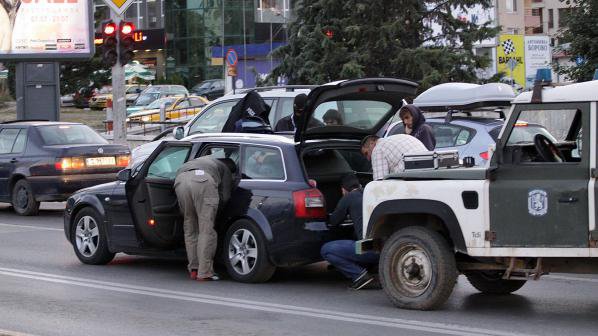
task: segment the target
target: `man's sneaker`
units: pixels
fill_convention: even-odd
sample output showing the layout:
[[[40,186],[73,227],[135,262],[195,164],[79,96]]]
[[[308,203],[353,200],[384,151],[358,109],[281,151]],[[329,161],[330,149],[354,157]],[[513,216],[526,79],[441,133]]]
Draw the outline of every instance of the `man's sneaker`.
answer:
[[[362,289],[364,287],[374,280],[374,277],[367,272],[367,270],[363,270],[359,275],[352,283],[350,287],[351,289],[356,290]]]
[[[197,279],[198,271],[196,269],[192,269],[189,273],[189,275],[191,280],[195,280]]]
[[[213,275],[206,277],[197,277],[196,281],[216,281],[220,280],[219,276],[217,274],[213,274]]]

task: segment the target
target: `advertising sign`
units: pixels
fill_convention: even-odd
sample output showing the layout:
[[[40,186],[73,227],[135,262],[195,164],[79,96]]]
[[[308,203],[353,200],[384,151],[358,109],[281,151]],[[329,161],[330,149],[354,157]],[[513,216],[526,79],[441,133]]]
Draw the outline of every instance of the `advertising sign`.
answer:
[[[525,36],[525,56],[526,78],[526,88],[534,87],[533,86],[537,69],[550,67],[552,59],[552,54],[550,44],[550,38],[547,36]]]
[[[504,73],[507,78],[508,79],[513,81],[517,89],[525,88],[525,60],[524,35],[499,35],[499,43],[497,47],[497,71]]]
[[[61,59],[72,59],[89,58],[94,54],[93,33],[93,12],[92,2],[87,0],[2,0],[0,8],[0,59],[37,60],[46,59],[50,60]]]

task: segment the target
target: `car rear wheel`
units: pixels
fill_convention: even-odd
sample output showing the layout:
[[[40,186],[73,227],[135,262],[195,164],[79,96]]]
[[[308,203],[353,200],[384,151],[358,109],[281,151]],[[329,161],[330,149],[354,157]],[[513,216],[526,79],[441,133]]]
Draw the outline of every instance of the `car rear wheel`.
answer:
[[[423,227],[408,227],[395,232],[385,243],[380,257],[379,266],[380,280],[384,290],[394,305],[400,308],[423,310],[429,310],[438,308],[446,301],[452,292],[458,276],[454,254],[447,242],[439,233]]]
[[[40,202],[35,200],[35,196],[31,187],[29,183],[24,178],[16,182],[12,190],[12,205],[16,213],[23,216],[27,216],[36,215],[39,210]]]
[[[79,211],[71,228],[71,242],[78,259],[85,264],[100,265],[106,264],[114,258],[115,254],[109,251],[107,240],[106,231],[103,225],[101,214],[89,207]]]
[[[524,286],[526,282],[525,280],[507,280],[502,278],[505,271],[496,272],[488,271],[477,271],[475,272],[467,272],[465,275],[472,286],[474,287],[482,293],[503,295],[512,293],[518,290]]]
[[[265,244],[265,237],[257,225],[247,219],[243,219],[235,222],[227,231],[225,239],[224,260],[228,273],[234,280],[242,282],[252,283],[267,282],[272,276],[276,268],[269,260]]]

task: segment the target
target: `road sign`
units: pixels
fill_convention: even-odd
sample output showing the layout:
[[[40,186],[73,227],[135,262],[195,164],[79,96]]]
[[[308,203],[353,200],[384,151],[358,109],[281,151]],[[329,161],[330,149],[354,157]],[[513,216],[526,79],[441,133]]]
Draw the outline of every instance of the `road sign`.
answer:
[[[227,65],[231,66],[235,66],[237,64],[238,60],[238,56],[235,50],[231,48],[230,50],[229,48],[226,54],[226,59]]]
[[[129,6],[135,1],[133,0],[104,0],[104,1],[112,10],[114,12],[120,16],[124,13]]]
[[[229,76],[236,77],[237,75],[237,70],[236,66],[228,66],[227,69],[227,75]]]

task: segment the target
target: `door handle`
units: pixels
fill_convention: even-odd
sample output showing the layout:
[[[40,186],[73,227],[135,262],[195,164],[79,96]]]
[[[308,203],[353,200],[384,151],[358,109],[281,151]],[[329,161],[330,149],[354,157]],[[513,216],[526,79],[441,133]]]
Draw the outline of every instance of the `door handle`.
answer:
[[[18,159],[14,158],[13,157],[10,161],[10,163],[14,163],[18,162]]]
[[[558,202],[561,203],[573,203],[578,201],[578,198],[571,196],[565,196],[567,197],[562,197],[558,199]]]

